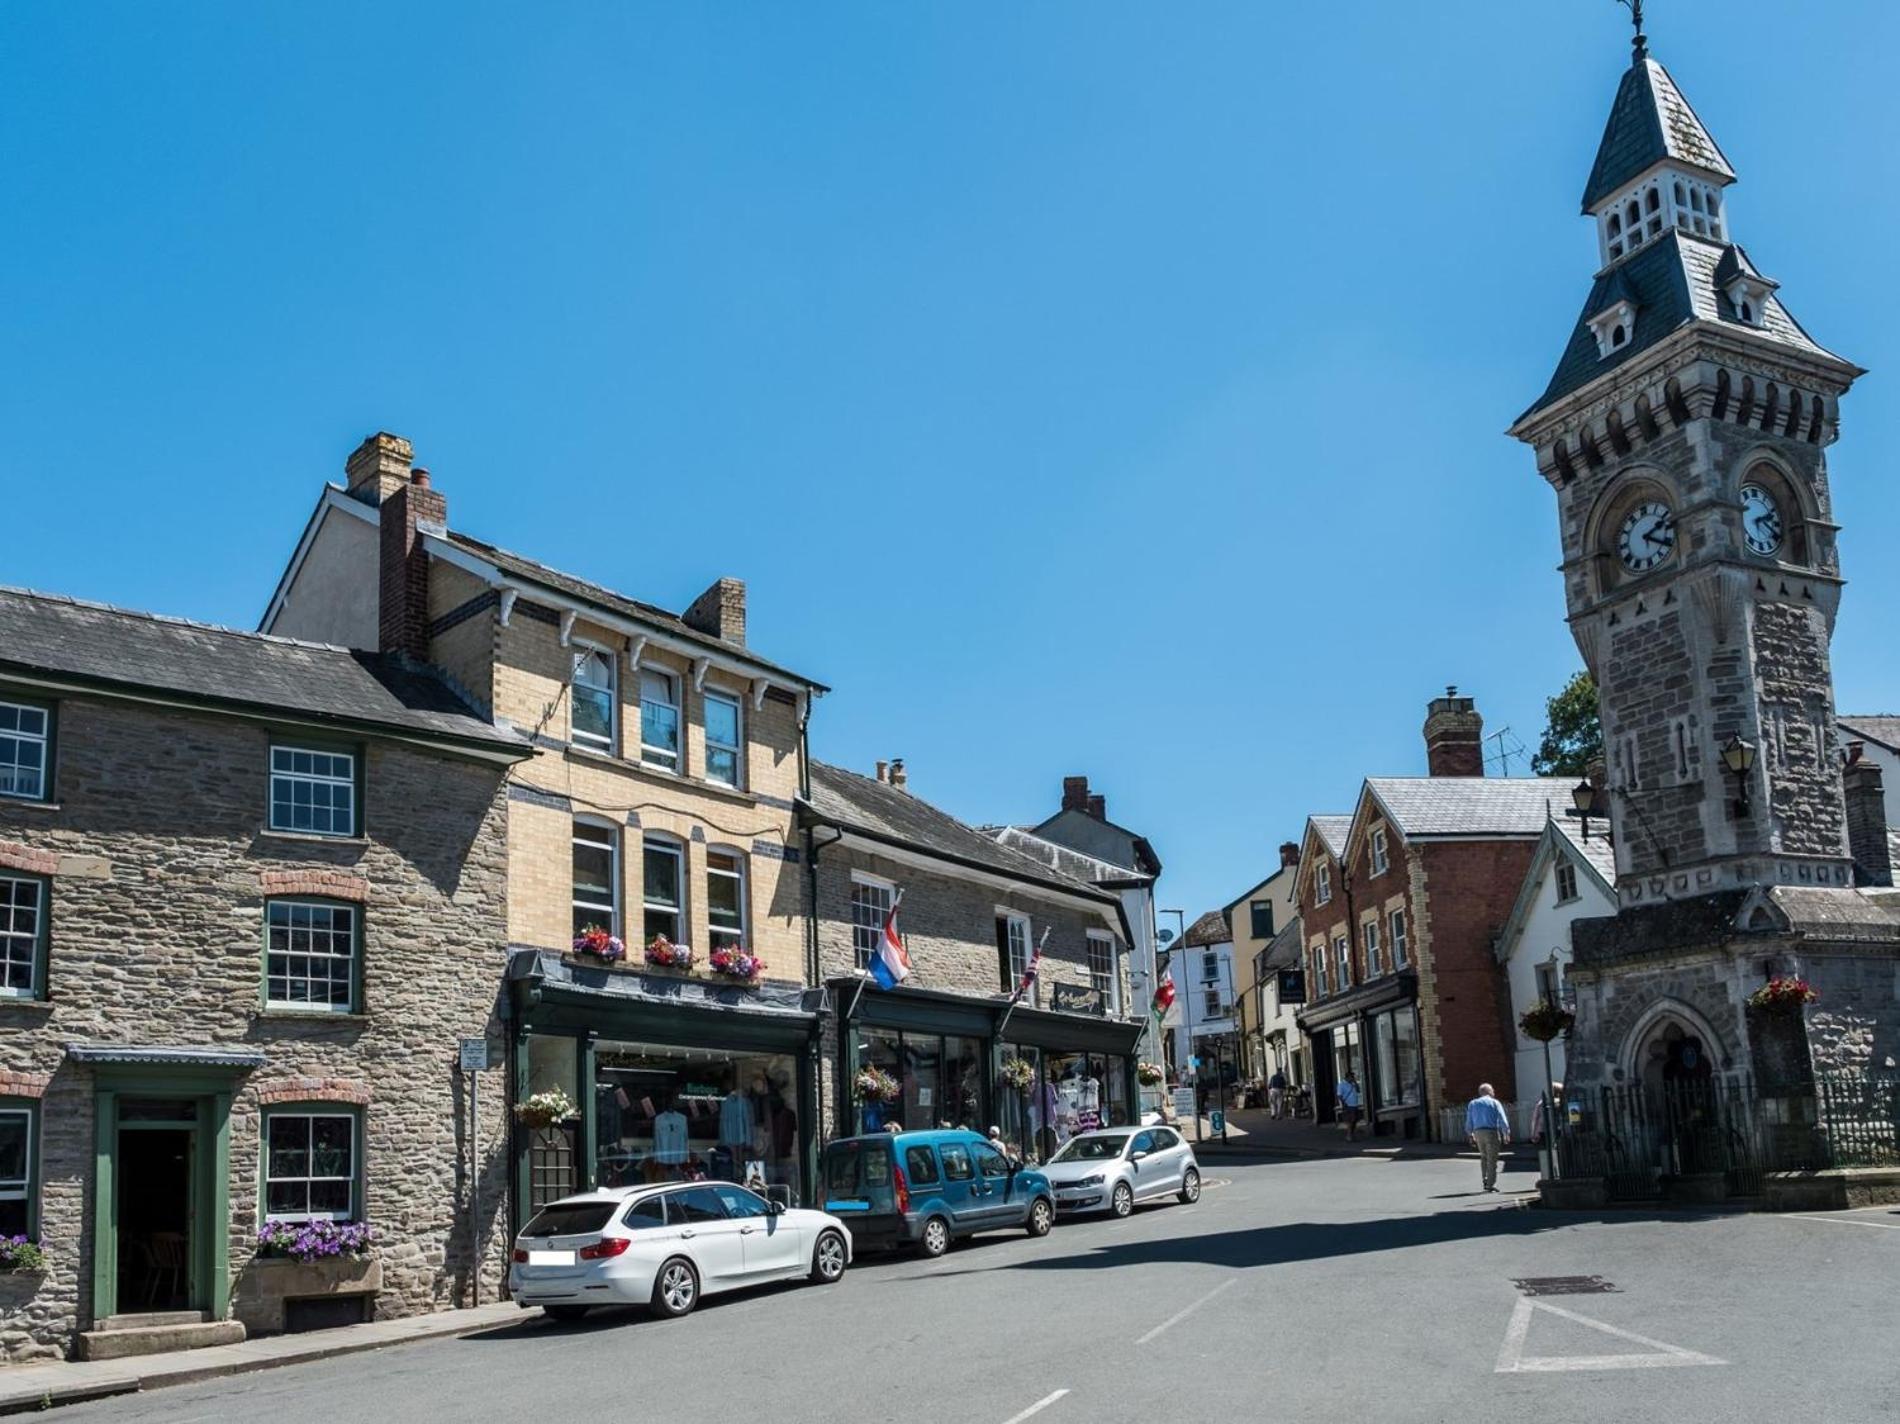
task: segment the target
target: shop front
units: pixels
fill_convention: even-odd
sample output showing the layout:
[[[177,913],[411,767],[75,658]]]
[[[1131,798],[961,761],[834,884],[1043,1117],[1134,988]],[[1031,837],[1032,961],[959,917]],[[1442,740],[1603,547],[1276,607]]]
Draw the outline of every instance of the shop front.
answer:
[[[882,992],[857,979],[837,979],[829,986],[840,1024],[834,1136],[877,1130],[963,1127],[980,1132],[997,1125],[1012,1148],[1027,1161],[1044,1161],[1077,1132],[1134,1122],[1136,1057],[1142,1025],[1095,1014],[1012,1007],[997,998],[906,988]],[[879,1068],[896,1089],[890,1099],[866,1098],[854,1089],[857,1075],[864,1068]]]
[[[1338,1083],[1351,1073],[1360,1089],[1365,1118],[1374,1135],[1393,1135],[1409,1139],[1425,1137],[1425,1112],[1415,976],[1402,972],[1311,1007],[1298,1019],[1311,1044],[1315,1118],[1322,1122],[1336,1121],[1335,1098]]]
[[[576,1190],[691,1180],[721,1180],[744,1184],[790,1206],[808,1203],[817,1141],[817,1028],[816,995],[795,985],[719,986],[694,979],[583,967],[548,951],[518,950],[510,961],[514,1101],[517,1106],[559,1092],[572,1106],[572,1113],[550,1122],[517,1120],[513,1129],[515,1226],[547,1202]]]

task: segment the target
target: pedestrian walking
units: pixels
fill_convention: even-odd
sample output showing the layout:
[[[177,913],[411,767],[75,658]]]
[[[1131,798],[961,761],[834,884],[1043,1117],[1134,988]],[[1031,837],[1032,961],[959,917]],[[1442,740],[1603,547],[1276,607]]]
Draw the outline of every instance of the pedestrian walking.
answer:
[[[1356,1140],[1356,1133],[1361,1114],[1362,1096],[1354,1074],[1349,1072],[1336,1088],[1336,1098],[1342,1119],[1346,1123],[1348,1141]]]
[[[1501,1148],[1510,1142],[1510,1125],[1504,1106],[1495,1098],[1492,1084],[1482,1083],[1477,1097],[1468,1102],[1466,1117],[1467,1138],[1480,1154],[1483,1192],[1497,1192],[1496,1181]]]
[[[1269,1078],[1268,1091],[1270,1116],[1276,1120],[1282,1119],[1284,1112],[1286,1088],[1286,1080],[1283,1072],[1277,1068]]]

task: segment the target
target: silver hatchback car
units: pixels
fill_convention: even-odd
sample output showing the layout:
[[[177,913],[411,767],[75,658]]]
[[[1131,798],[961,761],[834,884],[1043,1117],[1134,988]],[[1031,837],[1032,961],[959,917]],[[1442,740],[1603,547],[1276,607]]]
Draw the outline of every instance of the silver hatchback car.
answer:
[[[1193,1150],[1174,1128],[1163,1126],[1104,1129],[1082,1133],[1070,1139],[1042,1169],[1054,1188],[1059,1212],[1107,1211],[1118,1217],[1128,1217],[1137,1203],[1171,1196],[1185,1204],[1199,1200],[1202,1180]]]

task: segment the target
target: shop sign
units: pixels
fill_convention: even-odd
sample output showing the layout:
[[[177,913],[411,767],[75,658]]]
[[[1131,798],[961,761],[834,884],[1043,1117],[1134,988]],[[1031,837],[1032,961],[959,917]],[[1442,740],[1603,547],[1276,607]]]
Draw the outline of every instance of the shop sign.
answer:
[[[1304,970],[1296,968],[1278,970],[1278,999],[1283,1004],[1302,1004],[1306,1002]]]
[[[1192,1118],[1196,1116],[1197,1109],[1194,1090],[1190,1088],[1174,1088],[1172,1096],[1172,1111],[1177,1118]]]
[[[464,1038],[459,1041],[459,1065],[462,1072],[468,1073],[484,1071],[490,1069],[488,1041],[484,1038]]]
[[[1106,1012],[1105,994],[1096,988],[1058,982],[1053,988],[1053,1006],[1054,1010],[1087,1013],[1103,1017]]]

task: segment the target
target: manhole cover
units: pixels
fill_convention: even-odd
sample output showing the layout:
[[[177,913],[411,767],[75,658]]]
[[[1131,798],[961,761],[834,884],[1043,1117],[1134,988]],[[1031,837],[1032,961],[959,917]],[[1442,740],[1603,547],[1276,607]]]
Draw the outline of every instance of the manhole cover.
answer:
[[[1618,1287],[1598,1276],[1560,1276],[1515,1279],[1516,1286],[1524,1295],[1532,1297],[1562,1295],[1574,1295],[1617,1292]]]

